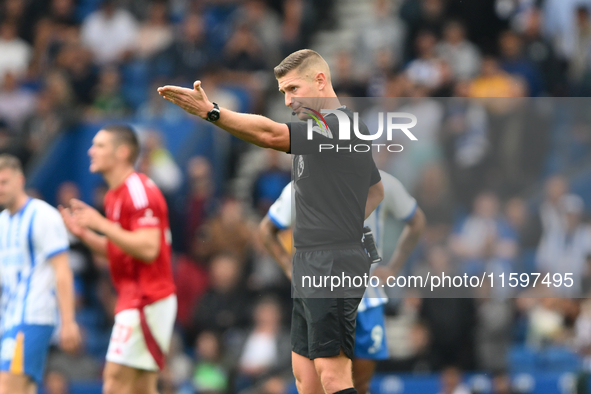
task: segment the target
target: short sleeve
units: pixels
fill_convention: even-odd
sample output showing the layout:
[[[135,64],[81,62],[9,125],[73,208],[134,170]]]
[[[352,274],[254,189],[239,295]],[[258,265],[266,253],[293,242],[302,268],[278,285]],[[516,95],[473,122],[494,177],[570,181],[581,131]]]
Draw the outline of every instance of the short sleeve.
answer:
[[[376,166],[375,163],[372,158],[371,162],[372,168],[371,179],[370,186],[372,186],[379,182],[381,180],[381,176],[379,171]]]
[[[67,231],[62,219],[58,211],[52,207],[48,206],[46,207],[40,206],[35,212],[32,221],[32,238],[33,246],[37,254],[42,254],[47,260],[59,254],[69,250],[69,241]]]
[[[158,203],[157,196],[152,193],[148,193],[146,189],[146,200],[135,205],[131,197],[127,207],[130,213],[129,220],[129,225],[131,231],[141,228],[148,228],[159,227],[164,219],[162,209]]]
[[[387,210],[389,212],[398,219],[404,221],[408,221],[413,217],[417,207],[417,202],[408,192],[399,180],[387,173],[381,171],[385,194],[384,199],[384,203]]]
[[[292,214],[291,210],[292,202],[292,183],[290,182],[283,190],[280,196],[273,204],[268,211],[268,215],[270,219],[274,224],[278,228],[283,230],[291,227],[292,221]]]

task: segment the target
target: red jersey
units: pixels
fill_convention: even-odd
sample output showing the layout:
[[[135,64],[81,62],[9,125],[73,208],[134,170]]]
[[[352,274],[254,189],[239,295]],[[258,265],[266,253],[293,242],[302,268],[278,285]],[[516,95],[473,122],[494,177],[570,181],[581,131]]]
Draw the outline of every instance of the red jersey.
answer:
[[[155,184],[146,175],[134,172],[117,189],[107,191],[104,201],[106,216],[110,221],[118,223],[123,229],[131,231],[141,228],[149,228],[156,227],[161,230],[161,245],[158,257],[152,263],[145,263],[127,254],[109,240],[107,244],[107,252],[112,280],[118,294],[118,300],[116,306],[116,313],[126,309],[137,308],[141,305],[149,304],[169,296],[175,292],[171,263],[171,235],[169,227],[168,211],[165,199]]]

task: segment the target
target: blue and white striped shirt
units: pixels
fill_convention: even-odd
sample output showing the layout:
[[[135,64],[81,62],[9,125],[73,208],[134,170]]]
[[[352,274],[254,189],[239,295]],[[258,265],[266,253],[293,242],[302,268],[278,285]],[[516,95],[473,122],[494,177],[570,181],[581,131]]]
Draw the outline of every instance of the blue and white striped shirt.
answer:
[[[58,317],[56,294],[55,287],[56,283],[54,270],[49,261],[53,257],[68,250],[69,246],[67,231],[58,211],[44,201],[30,198],[22,209],[12,215],[7,209],[0,213],[0,274],[2,287],[1,308],[1,324],[4,331],[21,324],[56,325]]]

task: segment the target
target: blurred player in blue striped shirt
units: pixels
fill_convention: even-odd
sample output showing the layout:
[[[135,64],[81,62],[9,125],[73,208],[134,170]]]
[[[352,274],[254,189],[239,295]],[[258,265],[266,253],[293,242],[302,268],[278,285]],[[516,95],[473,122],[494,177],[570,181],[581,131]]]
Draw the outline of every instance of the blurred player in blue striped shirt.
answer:
[[[0,204],[6,208],[0,214],[0,272],[2,288],[1,307],[0,368],[0,394],[35,394],[42,380],[45,361],[53,331],[60,324],[60,340],[62,348],[67,351],[75,351],[80,343],[80,333],[74,317],[74,301],[73,278],[68,259],[69,242],[66,229],[58,211],[45,202],[28,196],[24,191],[25,181],[21,165],[16,157],[0,154]]]

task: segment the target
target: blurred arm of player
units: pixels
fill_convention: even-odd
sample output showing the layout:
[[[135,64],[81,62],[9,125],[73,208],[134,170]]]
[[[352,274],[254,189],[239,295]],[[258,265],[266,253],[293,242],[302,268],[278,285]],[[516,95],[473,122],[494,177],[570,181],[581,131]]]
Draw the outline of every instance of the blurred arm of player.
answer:
[[[271,255],[281,267],[289,279],[291,280],[291,273],[292,267],[291,256],[282,244],[278,236],[280,229],[273,223],[268,214],[267,214],[260,223],[259,228],[259,233],[263,242],[263,243]]]
[[[366,201],[365,212],[365,216],[364,220],[366,220],[377,207],[384,198],[385,193],[382,181],[376,183],[369,188],[368,196]]]
[[[58,208],[65,224],[68,230],[90,248],[94,252],[106,258],[107,252],[107,239],[104,235],[100,235],[86,227],[79,225],[71,209],[70,208],[66,208],[60,205]]]
[[[400,236],[393,254],[389,262],[386,266],[377,266],[373,274],[384,280],[389,276],[396,276],[401,269],[422,235],[426,225],[426,221],[424,213],[418,206],[415,212],[411,219],[408,220]]]
[[[237,113],[224,108],[220,108],[220,118],[214,124],[235,136],[243,140],[261,147],[286,152],[290,150],[290,133],[287,125],[282,123],[278,123],[266,117],[258,115]],[[204,91],[201,87],[201,81],[196,81],[193,89],[167,85],[158,89],[159,94],[171,102],[177,105],[186,111],[201,118],[206,119],[208,113],[213,107],[213,103],[209,101]]]
[[[160,246],[161,236],[159,228],[142,228],[131,231],[126,230],[122,228],[116,223],[112,222],[100,214],[96,209],[77,199],[70,201],[72,214],[71,218],[75,223],[75,225],[87,230],[91,230],[104,234],[104,239],[100,239],[96,238],[92,235],[88,236],[88,231],[84,231],[82,240],[89,239],[100,250],[104,250],[106,255],[106,239],[108,239],[116,245],[123,251],[133,257],[146,263],[151,263],[157,258],[160,252]],[[90,247],[94,249],[93,245],[89,244]]]
[[[79,328],[75,320],[75,305],[73,283],[73,275],[69,265],[68,257],[67,253],[59,253],[49,260],[55,271],[56,283],[56,294],[61,318],[60,339],[60,346],[67,352],[72,353],[77,351],[81,342],[81,338]]]

